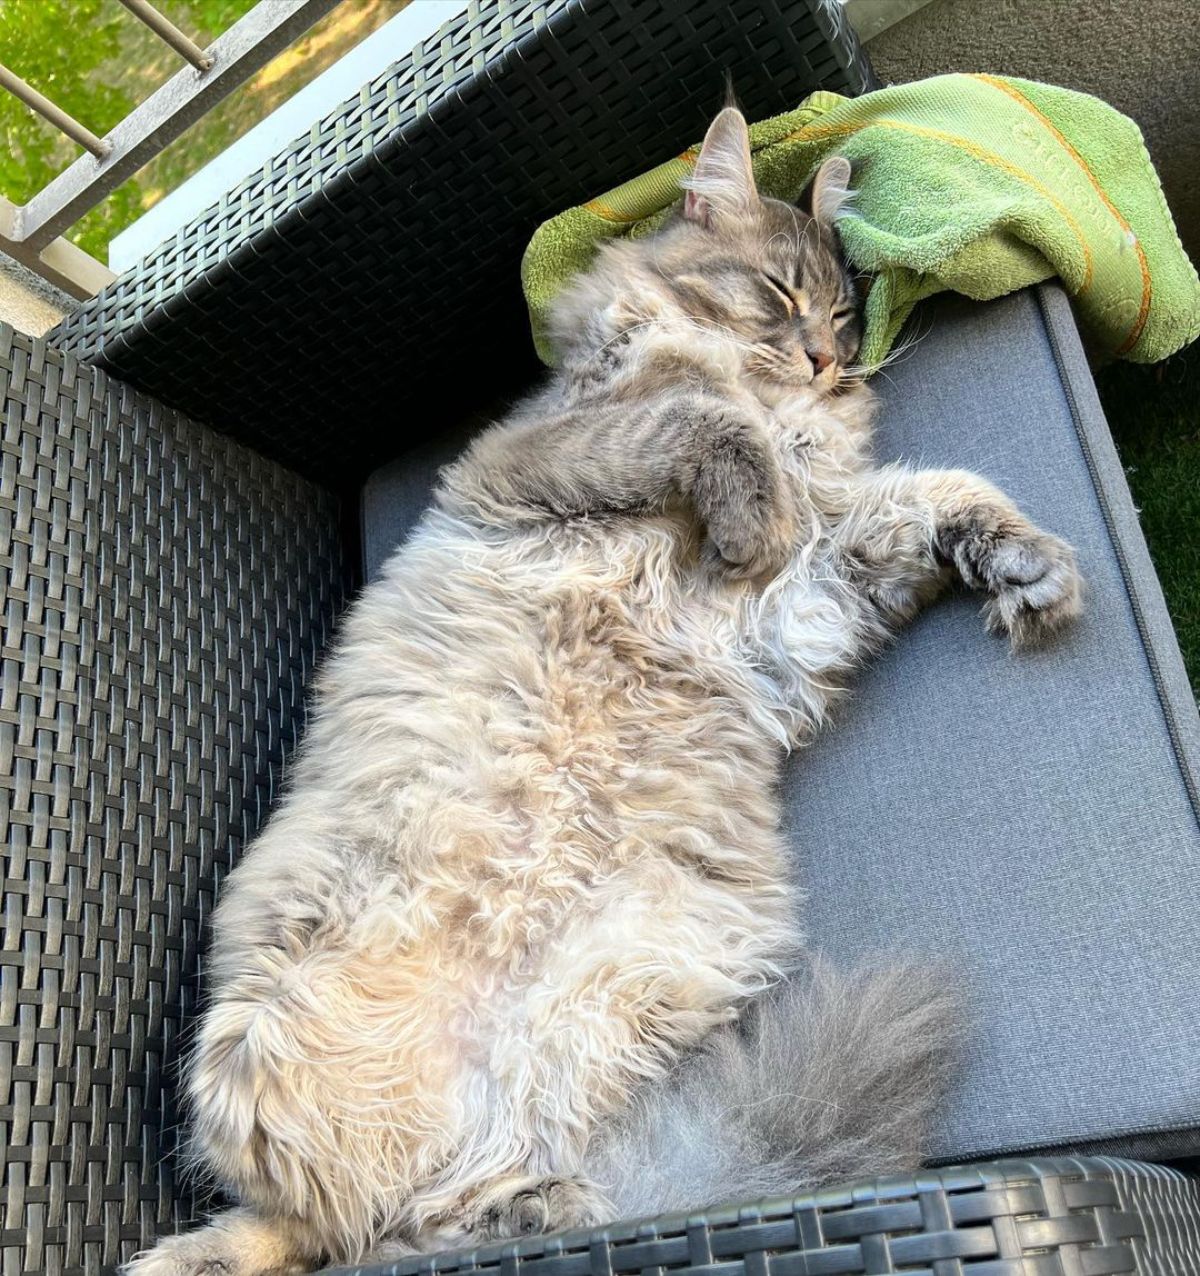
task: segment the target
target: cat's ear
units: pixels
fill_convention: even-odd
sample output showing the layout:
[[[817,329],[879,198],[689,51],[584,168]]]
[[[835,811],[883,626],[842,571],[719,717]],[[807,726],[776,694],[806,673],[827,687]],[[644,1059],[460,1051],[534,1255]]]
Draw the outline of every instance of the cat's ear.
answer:
[[[851,170],[850,162],[843,156],[832,156],[822,163],[799,202],[801,209],[823,224],[833,226],[842,210],[851,199],[853,193],[850,188]]]
[[[727,107],[718,114],[708,130],[692,173],[683,183],[684,188],[683,217],[709,227],[724,216],[743,216],[754,208],[758,200],[751,163],[748,129],[744,116],[735,107]]]

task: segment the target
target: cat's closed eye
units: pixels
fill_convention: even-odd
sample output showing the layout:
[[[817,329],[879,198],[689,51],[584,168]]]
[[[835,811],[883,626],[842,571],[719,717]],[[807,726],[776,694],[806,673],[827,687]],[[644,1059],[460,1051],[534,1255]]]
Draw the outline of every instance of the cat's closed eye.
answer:
[[[795,301],[787,285],[774,275],[764,271],[762,277],[770,288],[777,294],[786,307],[789,315],[793,313],[795,306]]]

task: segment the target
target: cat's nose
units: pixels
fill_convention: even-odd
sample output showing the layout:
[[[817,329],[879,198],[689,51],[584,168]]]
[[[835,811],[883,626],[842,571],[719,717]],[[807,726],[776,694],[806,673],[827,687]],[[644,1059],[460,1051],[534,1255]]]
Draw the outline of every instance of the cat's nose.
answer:
[[[814,376],[819,375],[835,360],[832,351],[818,348],[806,349],[806,353],[813,366]]]

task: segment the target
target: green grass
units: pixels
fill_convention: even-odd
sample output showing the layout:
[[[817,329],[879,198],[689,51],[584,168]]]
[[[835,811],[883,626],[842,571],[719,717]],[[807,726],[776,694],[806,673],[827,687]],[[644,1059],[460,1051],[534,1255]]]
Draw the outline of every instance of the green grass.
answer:
[[[1180,643],[1194,693],[1200,695],[1200,347],[1195,347],[1155,368],[1124,364],[1103,369],[1097,379],[1105,411],[1111,424]]]

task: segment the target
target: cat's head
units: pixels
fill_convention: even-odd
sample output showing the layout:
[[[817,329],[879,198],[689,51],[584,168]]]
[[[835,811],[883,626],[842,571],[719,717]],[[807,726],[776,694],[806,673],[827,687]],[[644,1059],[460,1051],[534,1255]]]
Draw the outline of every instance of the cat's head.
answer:
[[[855,280],[843,257],[834,221],[849,196],[850,163],[841,156],[824,161],[797,207],[759,194],[753,177],[747,123],[736,107],[723,110],[710,126],[686,189],[682,206],[667,228],[654,239],[653,260],[656,273],[667,284],[685,313],[704,325],[725,330],[746,344],[745,371],[788,386],[808,385],[825,394],[836,389],[857,354],[862,334]]]

